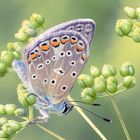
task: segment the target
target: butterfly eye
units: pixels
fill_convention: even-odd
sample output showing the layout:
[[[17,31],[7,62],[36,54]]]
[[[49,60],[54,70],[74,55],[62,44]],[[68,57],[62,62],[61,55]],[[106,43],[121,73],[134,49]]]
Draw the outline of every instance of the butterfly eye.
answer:
[[[69,36],[67,35],[65,35],[61,37],[61,43],[64,44],[68,42],[69,40]]]
[[[42,42],[39,47],[42,51],[48,51],[50,47],[49,41],[44,41],[46,42]]]
[[[71,56],[72,54],[72,53],[69,49],[66,53],[67,56]]]
[[[77,44],[76,49],[79,53],[80,52],[84,50],[84,45],[82,41],[80,40]]]
[[[58,47],[60,43],[60,38],[59,37],[55,37],[51,39],[50,42],[53,47]]]
[[[70,38],[70,42],[73,44],[77,43],[78,42],[78,38],[75,36],[71,36]]]

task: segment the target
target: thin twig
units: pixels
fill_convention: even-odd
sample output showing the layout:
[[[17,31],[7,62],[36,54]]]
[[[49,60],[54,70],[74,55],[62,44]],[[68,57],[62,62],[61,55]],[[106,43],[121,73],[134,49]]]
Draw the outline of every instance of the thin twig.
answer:
[[[110,96],[109,92],[108,95],[110,98],[114,108],[119,120],[125,135],[127,139],[127,140],[131,140],[131,138],[128,131],[124,121],[122,115],[116,102],[115,101],[114,97],[112,96]]]
[[[86,115],[82,110],[83,109],[78,108],[80,107],[75,106],[74,107],[78,112],[85,120],[93,129],[98,135],[102,140],[107,140],[107,139],[102,133],[96,126]],[[69,95],[68,100],[73,101],[74,101],[73,98],[72,99]],[[77,103],[73,102],[71,103],[74,105],[79,105]]]
[[[125,88],[123,89],[122,89],[114,93],[109,95],[110,96],[114,96],[118,94],[127,90],[129,89]],[[108,94],[104,94],[106,95],[97,96],[97,98],[101,98],[108,97]]]
[[[58,140],[66,140],[64,138],[53,132],[49,130],[41,125],[38,124],[37,126],[41,129],[54,137]]]

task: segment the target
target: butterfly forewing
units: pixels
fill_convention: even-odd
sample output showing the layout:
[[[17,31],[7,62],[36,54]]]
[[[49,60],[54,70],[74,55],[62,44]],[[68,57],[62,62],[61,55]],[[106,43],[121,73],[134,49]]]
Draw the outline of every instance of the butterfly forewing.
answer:
[[[38,37],[25,49],[24,58],[26,65],[27,63],[28,74],[28,78],[30,82],[31,86],[35,93],[39,96],[50,96],[52,99],[54,103],[58,103],[64,100],[68,95],[77,77],[84,66],[88,58],[89,54],[89,45],[93,36],[94,32],[95,26],[94,22],[91,20],[87,20],[83,19],[85,20],[76,20],[59,25],[47,31]],[[86,26],[91,26],[89,27]],[[87,34],[85,33],[88,32]]]

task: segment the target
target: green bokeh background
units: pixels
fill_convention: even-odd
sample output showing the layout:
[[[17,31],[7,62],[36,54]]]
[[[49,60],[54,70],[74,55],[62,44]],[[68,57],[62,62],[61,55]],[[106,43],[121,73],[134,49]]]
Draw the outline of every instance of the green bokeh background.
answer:
[[[90,58],[83,72],[88,72],[91,64],[101,67],[104,63],[109,63],[119,68],[122,63],[126,61],[129,61],[133,63],[136,69],[136,73],[137,83],[136,87],[120,95],[116,96],[116,100],[118,104],[123,116],[131,136],[133,140],[140,140],[140,120],[140,95],[139,91],[140,75],[139,73],[140,69],[140,44],[137,44],[128,38],[121,38],[117,36],[114,32],[114,28],[116,20],[124,17],[123,8],[125,6],[140,7],[140,0],[105,0],[101,1],[97,0],[0,0],[0,50],[3,50],[6,45],[7,41],[14,41],[14,34],[19,28],[23,19],[29,18],[32,13],[34,12],[42,14],[46,19],[46,27],[44,28],[49,28],[55,25],[65,21],[77,18],[91,18],[95,20],[97,25],[96,34],[92,45],[90,51]],[[47,124],[43,125],[53,131],[59,134],[68,140],[98,140],[100,139],[97,135],[75,110],[74,110],[65,117],[59,117],[55,115],[52,115]],[[98,127],[106,137],[110,140],[124,140],[126,139],[115,113],[110,100],[106,98],[95,101],[102,104],[103,106],[99,108],[88,108],[95,112],[104,116],[111,118],[113,122],[109,124],[101,120],[86,112],[88,116]],[[16,88],[17,83],[20,81],[15,73],[11,72],[6,75],[5,77],[0,79],[0,103],[6,104],[7,103],[14,103],[20,106],[17,101]],[[14,140],[32,140],[30,139],[39,140],[54,140],[54,138],[44,132],[35,126],[30,126],[22,132],[15,137],[14,136]],[[71,94],[72,97],[77,100],[80,100],[80,94],[81,90],[76,83]]]

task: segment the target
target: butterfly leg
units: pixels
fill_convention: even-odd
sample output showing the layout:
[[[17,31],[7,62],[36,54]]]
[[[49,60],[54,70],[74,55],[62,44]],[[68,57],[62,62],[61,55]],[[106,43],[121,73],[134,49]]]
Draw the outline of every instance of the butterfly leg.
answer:
[[[34,124],[47,123],[49,116],[46,111],[40,110],[39,110],[42,115],[43,116],[38,116],[38,117],[30,121],[29,124],[36,125]]]

